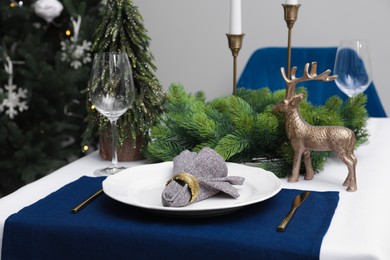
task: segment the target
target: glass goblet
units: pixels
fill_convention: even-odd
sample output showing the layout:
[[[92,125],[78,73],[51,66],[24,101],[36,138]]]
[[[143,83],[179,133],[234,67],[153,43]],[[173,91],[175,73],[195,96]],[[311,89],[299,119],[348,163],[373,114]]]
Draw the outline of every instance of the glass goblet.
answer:
[[[372,81],[372,75],[370,58],[367,44],[361,40],[357,40],[355,41],[341,41],[339,45],[337,50],[334,68],[334,74],[339,75],[335,81],[335,82],[339,89],[349,97],[351,97],[363,92],[368,88]]]
[[[116,147],[116,123],[119,117],[125,113],[130,107],[134,99],[135,90],[130,62],[129,61],[127,53],[111,52],[103,52],[101,53],[96,53],[94,57],[89,85],[89,93],[91,102],[97,110],[98,112],[107,117],[110,122],[112,133],[111,137],[112,143],[112,157],[111,166],[97,170],[93,173],[97,176],[108,176],[126,168],[118,165],[118,161]]]

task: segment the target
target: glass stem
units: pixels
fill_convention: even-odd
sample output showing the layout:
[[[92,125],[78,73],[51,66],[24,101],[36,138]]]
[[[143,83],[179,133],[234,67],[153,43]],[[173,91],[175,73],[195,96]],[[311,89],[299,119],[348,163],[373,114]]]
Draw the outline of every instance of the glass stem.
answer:
[[[112,134],[111,138],[112,140],[112,166],[113,168],[117,168],[118,166],[118,162],[116,146],[116,125],[117,119],[115,120],[110,120],[111,124]]]

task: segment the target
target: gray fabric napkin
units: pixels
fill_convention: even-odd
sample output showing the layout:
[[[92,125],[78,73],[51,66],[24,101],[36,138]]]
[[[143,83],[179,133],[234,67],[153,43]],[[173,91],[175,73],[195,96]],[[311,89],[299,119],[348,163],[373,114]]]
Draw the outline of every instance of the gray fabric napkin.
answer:
[[[200,187],[199,194],[192,203],[194,203],[211,197],[215,195],[219,192],[223,192],[235,198],[239,198],[239,192],[231,185],[242,185],[245,179],[245,178],[237,176],[228,176],[228,170],[224,159],[216,152],[210,148],[204,147],[198,154],[187,150],[182,152],[173,159],[173,176],[180,173],[188,173],[195,177]],[[188,205],[192,197],[191,190],[189,185],[179,180],[171,180],[167,185],[162,194],[162,202],[165,207],[179,207]]]

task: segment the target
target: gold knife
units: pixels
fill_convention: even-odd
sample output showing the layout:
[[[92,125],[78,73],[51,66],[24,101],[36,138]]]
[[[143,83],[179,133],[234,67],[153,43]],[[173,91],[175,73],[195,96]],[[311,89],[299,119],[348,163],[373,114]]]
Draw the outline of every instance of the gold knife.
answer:
[[[297,195],[294,199],[292,205],[292,207],[290,211],[280,224],[277,229],[278,232],[283,232],[291,219],[296,210],[306,199],[309,195],[311,193],[307,191]]]
[[[77,213],[88,204],[93,200],[99,196],[99,195],[103,193],[103,189],[98,190],[96,193],[95,193],[89,197],[73,208],[72,208],[71,212],[73,213]]]

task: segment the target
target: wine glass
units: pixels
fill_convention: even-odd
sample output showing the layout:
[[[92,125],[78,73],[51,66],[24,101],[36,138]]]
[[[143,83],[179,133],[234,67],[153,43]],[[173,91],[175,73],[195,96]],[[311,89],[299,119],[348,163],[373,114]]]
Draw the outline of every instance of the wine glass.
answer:
[[[372,75],[371,66],[369,53],[367,43],[361,40],[357,40],[353,41],[341,41],[337,51],[334,68],[334,74],[338,75],[338,76],[335,82],[339,89],[349,97],[354,96],[365,91],[372,82]]]
[[[103,52],[101,53],[96,53],[94,57],[89,85],[89,92],[91,102],[97,110],[99,112],[103,115],[108,118],[111,124],[112,134],[112,161],[110,166],[105,168],[96,170],[94,174],[98,176],[108,176],[126,168],[118,165],[115,134],[116,130],[116,123],[119,117],[125,113],[130,107],[134,99],[135,91],[131,68],[127,53],[111,52]]]

